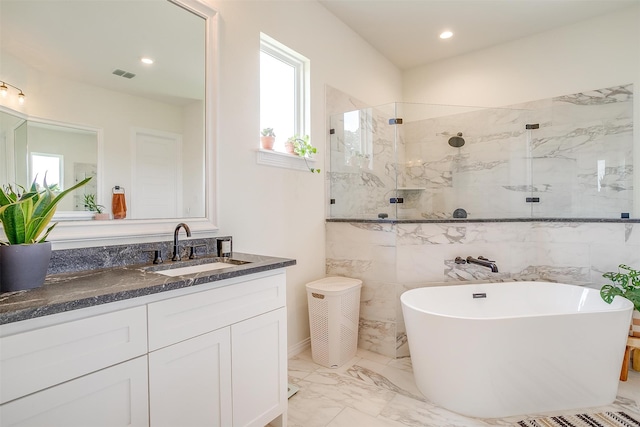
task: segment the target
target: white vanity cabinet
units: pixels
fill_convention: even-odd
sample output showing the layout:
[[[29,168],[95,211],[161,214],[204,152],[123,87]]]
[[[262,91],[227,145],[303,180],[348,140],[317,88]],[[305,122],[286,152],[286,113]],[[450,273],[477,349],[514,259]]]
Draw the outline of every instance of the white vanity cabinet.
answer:
[[[272,270],[205,284],[4,325],[0,327],[0,426],[50,426],[161,427],[218,426],[225,427],[286,425],[287,390],[286,317],[286,281],[284,270]]]
[[[80,320],[64,321],[52,325],[42,326],[45,320],[57,322],[68,317],[68,313],[22,322],[3,328],[0,343],[0,421],[1,427],[18,426],[114,426],[148,426],[148,413],[146,307],[142,306],[92,316],[93,310],[79,310],[77,314],[85,317]],[[23,325],[26,330],[12,334],[12,329],[20,330]]]
[[[218,288],[148,304],[149,344],[150,421],[152,427],[249,426],[264,426],[279,416],[285,419],[287,400],[285,286],[284,273],[250,280],[230,287]]]

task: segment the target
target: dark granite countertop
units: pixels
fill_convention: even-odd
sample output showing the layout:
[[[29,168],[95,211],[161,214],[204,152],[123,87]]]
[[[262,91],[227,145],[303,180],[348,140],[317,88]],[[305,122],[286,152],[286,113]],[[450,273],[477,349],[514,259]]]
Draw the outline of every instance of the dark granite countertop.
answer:
[[[207,283],[295,265],[296,261],[292,259],[236,253],[231,258],[248,262],[240,265],[229,264],[227,268],[173,277],[167,276],[150,271],[158,267],[150,263],[48,275],[44,285],[40,288],[24,291],[0,294],[0,325],[100,305]],[[194,260],[180,261],[180,267],[210,262],[211,258],[204,257]],[[160,268],[172,262],[166,261]]]

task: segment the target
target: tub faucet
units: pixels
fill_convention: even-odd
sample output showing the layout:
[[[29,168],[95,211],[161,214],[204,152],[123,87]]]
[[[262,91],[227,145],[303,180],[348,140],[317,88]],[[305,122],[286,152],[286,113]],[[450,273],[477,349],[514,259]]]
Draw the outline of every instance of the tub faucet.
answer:
[[[181,257],[180,255],[180,251],[178,241],[178,234],[181,227],[186,231],[187,237],[191,237],[191,233],[190,229],[187,224],[183,223],[179,223],[176,227],[174,231],[173,255],[172,260],[173,261],[180,261]]]
[[[485,267],[490,268],[493,273],[498,273],[498,268],[494,261],[491,261],[486,258],[482,256],[477,257],[479,258],[474,258],[470,256],[469,255],[466,259],[467,263],[472,263],[480,265]]]

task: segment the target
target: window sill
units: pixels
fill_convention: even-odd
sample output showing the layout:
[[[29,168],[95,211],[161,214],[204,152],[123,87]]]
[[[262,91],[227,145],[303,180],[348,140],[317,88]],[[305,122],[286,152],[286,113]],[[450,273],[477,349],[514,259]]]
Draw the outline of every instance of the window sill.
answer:
[[[315,168],[316,160],[313,158],[307,158],[305,163],[305,159],[299,156],[286,153],[278,152],[272,150],[258,149],[257,152],[257,163],[263,165],[284,168],[305,171],[309,171],[309,168]]]

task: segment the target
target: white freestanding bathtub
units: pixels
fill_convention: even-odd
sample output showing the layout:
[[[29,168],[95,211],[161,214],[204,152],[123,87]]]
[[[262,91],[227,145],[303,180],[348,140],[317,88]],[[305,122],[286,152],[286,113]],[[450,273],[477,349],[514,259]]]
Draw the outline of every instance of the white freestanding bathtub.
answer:
[[[433,403],[466,416],[488,418],[597,406],[611,403],[615,400],[633,306],[628,300],[616,297],[611,305],[602,301],[597,290],[570,285],[542,282],[511,282],[501,283],[438,286],[413,289],[402,294],[401,301],[416,384],[420,391]]]

